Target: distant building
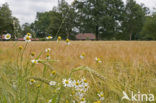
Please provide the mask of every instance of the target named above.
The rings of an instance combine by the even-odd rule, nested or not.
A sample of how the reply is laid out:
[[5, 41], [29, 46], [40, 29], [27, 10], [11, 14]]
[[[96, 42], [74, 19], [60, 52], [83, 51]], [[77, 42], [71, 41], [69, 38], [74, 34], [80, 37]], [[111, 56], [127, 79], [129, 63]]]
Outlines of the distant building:
[[77, 34], [76, 37], [77, 40], [95, 40], [96, 38], [94, 34], [90, 33], [79, 33], [81, 34]]

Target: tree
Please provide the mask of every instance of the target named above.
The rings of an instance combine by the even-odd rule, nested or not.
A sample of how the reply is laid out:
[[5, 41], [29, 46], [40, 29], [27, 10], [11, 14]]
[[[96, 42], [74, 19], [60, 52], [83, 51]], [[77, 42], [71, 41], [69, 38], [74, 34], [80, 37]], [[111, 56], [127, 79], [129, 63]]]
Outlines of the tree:
[[142, 33], [143, 39], [145, 39], [152, 40], [150, 39], [156, 40], [156, 13], [155, 13], [151, 16], [147, 16], [145, 22], [143, 29], [141, 33]]
[[18, 33], [16, 33], [20, 31], [20, 27], [19, 22], [17, 18], [12, 16], [11, 10], [9, 9], [9, 5], [6, 3], [1, 6], [3, 7], [0, 7], [0, 34], [1, 34], [5, 31], [9, 33], [11, 33], [13, 38], [17, 36]]
[[123, 18], [122, 15], [124, 8], [124, 6], [122, 0], [86, 0], [80, 1], [82, 0], [76, 0], [74, 3], [75, 10], [77, 14], [77, 19], [76, 19], [78, 26], [77, 26], [81, 33], [82, 32], [91, 32], [96, 34], [96, 39], [99, 40], [99, 34], [101, 34], [101, 37], [106, 39], [106, 38], [108, 39], [112, 37], [112, 35], [115, 35], [118, 30], [119, 24], [119, 23], [122, 19]]
[[[125, 17], [123, 22], [122, 25], [123, 30], [124, 34], [125, 34], [129, 34], [129, 39], [129, 40], [136, 39], [136, 35], [139, 34], [139, 33], [142, 29], [144, 23], [145, 17], [145, 16], [148, 12], [148, 9], [142, 5], [137, 4], [136, 1], [132, 0], [127, 0], [127, 2], [125, 10], [125, 14], [124, 18]], [[125, 38], [128, 39], [128, 36], [126, 35], [125, 36]]]
[[32, 22], [32, 27], [35, 32], [36, 32], [38, 37], [44, 37], [48, 35], [48, 34], [52, 34], [54, 37], [59, 35], [63, 37], [64, 38], [68, 38], [73, 32], [74, 22], [73, 24], [74, 20], [74, 9], [69, 5], [68, 4], [68, 3], [64, 1], [66, 0], [61, 0], [58, 5], [58, 7], [54, 7], [53, 10], [46, 12], [41, 13], [37, 13], [36, 21], [33, 24]]

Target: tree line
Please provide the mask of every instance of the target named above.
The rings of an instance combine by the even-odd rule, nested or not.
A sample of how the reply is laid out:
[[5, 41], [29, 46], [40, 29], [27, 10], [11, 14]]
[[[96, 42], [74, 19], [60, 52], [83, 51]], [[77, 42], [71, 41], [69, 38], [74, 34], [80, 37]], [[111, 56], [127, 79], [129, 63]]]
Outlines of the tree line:
[[14, 35], [17, 37], [21, 37], [27, 33], [28, 32], [30, 32], [35, 37], [39, 38], [43, 38], [49, 35], [53, 35], [55, 37], [60, 36], [63, 38], [75, 39], [75, 35], [79, 33], [91, 33], [95, 34], [96, 38], [96, 40], [156, 40], [156, 12], [150, 13], [149, 8], [145, 7], [143, 4], [139, 4], [134, 0], [126, 0], [126, 4], [121, 0], [76, 0], [71, 4], [70, 5], [64, 0], [59, 0], [58, 6], [54, 7], [53, 8], [52, 10], [45, 12], [37, 12], [36, 19], [33, 23], [29, 24], [30, 23], [26, 23], [21, 26], [20, 27], [19, 22], [17, 18], [12, 16], [11, 10], [9, 9], [9, 5], [5, 3], [0, 8], [0, 32], [2, 35], [3, 31], [6, 31]]

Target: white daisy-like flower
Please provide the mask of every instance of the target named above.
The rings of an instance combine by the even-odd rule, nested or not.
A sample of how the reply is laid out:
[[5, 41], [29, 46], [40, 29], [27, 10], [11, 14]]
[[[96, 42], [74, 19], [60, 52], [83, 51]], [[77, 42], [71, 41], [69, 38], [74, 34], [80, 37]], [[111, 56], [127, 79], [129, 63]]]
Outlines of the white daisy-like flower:
[[37, 82], [34, 80], [34, 79], [30, 79], [29, 84], [31, 85], [35, 83]]
[[77, 82], [75, 79], [72, 83], [74, 88], [75, 87], [77, 89], [80, 87], [81, 83], [78, 79]]
[[26, 35], [25, 34], [24, 39], [26, 42], [30, 42], [31, 40], [31, 36]]
[[97, 94], [102, 102], [103, 99], [104, 101], [104, 93], [103, 92], [99, 92], [101, 93]]
[[4, 35], [4, 39], [7, 40], [11, 39], [11, 34], [7, 33], [9, 34]]
[[68, 39], [66, 39], [66, 45], [70, 45], [70, 40]]
[[52, 99], [51, 99], [47, 101], [49, 102], [47, 103], [52, 103]]
[[84, 59], [85, 55], [85, 53], [82, 53], [80, 56], [81, 59]]
[[86, 103], [86, 99], [85, 98], [81, 98], [80, 103]]
[[63, 79], [63, 81], [62, 81], [64, 85], [64, 87], [72, 87], [72, 80], [70, 79]]
[[47, 36], [46, 39], [48, 40], [54, 38], [51, 36]]
[[102, 63], [101, 59], [97, 57], [96, 56], [95, 61], [98, 63]]
[[56, 82], [54, 81], [50, 81], [49, 84], [51, 86], [55, 86], [56, 84]]
[[49, 53], [46, 54], [46, 59], [49, 60], [51, 58]]
[[50, 52], [51, 50], [51, 48], [47, 48], [46, 50], [45, 48], [45, 52]]
[[39, 60], [32, 60], [30, 61], [34, 64], [38, 64]]
[[31, 39], [32, 37], [31, 33], [27, 33], [26, 36], [29, 36]]

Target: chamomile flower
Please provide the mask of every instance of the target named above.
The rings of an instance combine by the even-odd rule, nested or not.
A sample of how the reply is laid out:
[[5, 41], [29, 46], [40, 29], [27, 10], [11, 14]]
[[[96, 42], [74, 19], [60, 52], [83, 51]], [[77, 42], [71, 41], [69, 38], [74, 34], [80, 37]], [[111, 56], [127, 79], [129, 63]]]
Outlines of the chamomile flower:
[[48, 52], [46, 55], [46, 59], [49, 60], [50, 58], [50, 54]]
[[68, 39], [66, 39], [66, 45], [70, 45], [70, 40]]
[[31, 85], [35, 83], [37, 82], [34, 80], [34, 79], [30, 79], [29, 84]]
[[80, 56], [81, 59], [84, 59], [85, 55], [85, 53], [82, 53]]
[[86, 103], [86, 99], [85, 98], [81, 98], [80, 103]]
[[11, 39], [11, 34], [7, 33], [9, 34], [7, 34], [4, 36], [5, 40], [7, 40]]
[[96, 94], [99, 96], [100, 100], [104, 100], [104, 93], [102, 92], [98, 93], [100, 94]]
[[51, 36], [47, 36], [46, 39], [48, 40], [54, 38]]
[[21, 46], [19, 46], [18, 49], [21, 50], [24, 48]]
[[45, 52], [50, 52], [51, 50], [51, 48], [47, 48], [46, 50], [45, 48]]
[[58, 42], [62, 39], [61, 36], [58, 36], [57, 41]]
[[32, 37], [31, 33], [27, 33], [26, 36], [29, 36], [31, 39]]
[[39, 60], [32, 60], [30, 61], [34, 64], [38, 64]]
[[52, 71], [50, 75], [51, 76], [52, 76], [56, 75], [56, 71]]
[[96, 56], [95, 61], [98, 63], [102, 63], [101, 59], [97, 57]]
[[24, 39], [26, 42], [30, 42], [31, 40], [31, 36], [25, 35]]
[[54, 81], [50, 81], [49, 84], [51, 86], [55, 86], [56, 84], [56, 82]]
[[35, 56], [35, 52], [31, 52], [31, 57], [34, 57]]
[[78, 89], [80, 86], [81, 82], [78, 80], [76, 81], [75, 79], [72, 83], [75, 88]]
[[72, 80], [70, 79], [63, 79], [63, 81], [62, 81], [64, 85], [64, 87], [72, 87]]

